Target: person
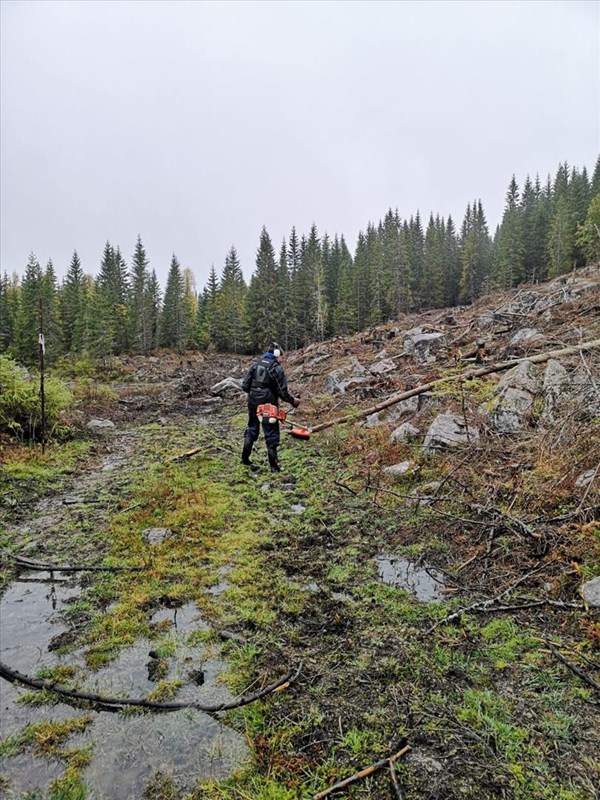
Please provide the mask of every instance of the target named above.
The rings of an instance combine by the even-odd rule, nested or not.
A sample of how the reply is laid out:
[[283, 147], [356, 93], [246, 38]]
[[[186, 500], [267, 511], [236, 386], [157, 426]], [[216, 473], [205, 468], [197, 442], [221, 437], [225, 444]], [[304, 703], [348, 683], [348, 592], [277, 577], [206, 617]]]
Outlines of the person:
[[[289, 393], [285, 372], [278, 359], [283, 356], [283, 348], [276, 342], [272, 342], [268, 350], [249, 370], [242, 383], [242, 388], [248, 395], [248, 424], [244, 434], [244, 441], [241, 460], [245, 466], [255, 469], [250, 459], [253, 446], [259, 436], [260, 424], [257, 414], [257, 407], [262, 404], [272, 404], [278, 406], [280, 399], [295, 407], [299, 406], [300, 401]], [[268, 419], [263, 418], [262, 423], [267, 449], [268, 459], [271, 472], [280, 472], [277, 451], [280, 439], [279, 422], [270, 423]]]

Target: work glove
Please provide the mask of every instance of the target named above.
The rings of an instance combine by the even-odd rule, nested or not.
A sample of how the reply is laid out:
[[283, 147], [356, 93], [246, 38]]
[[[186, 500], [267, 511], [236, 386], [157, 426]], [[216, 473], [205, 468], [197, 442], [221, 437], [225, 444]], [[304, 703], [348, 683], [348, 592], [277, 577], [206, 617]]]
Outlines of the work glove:
[[292, 406], [295, 408], [297, 408], [300, 404], [300, 399], [298, 398], [293, 398], [292, 402]]

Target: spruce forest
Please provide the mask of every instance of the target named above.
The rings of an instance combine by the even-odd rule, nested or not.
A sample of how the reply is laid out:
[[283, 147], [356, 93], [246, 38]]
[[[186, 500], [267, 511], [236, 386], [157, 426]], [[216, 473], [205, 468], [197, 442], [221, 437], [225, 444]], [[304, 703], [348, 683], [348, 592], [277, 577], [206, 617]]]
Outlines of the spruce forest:
[[425, 219], [417, 212], [407, 220], [390, 208], [378, 224], [370, 223], [359, 235], [352, 254], [344, 235], [321, 233], [315, 224], [302, 236], [293, 228], [277, 250], [265, 226], [261, 231], [253, 276], [247, 285], [235, 246], [227, 254], [219, 276], [213, 264], [207, 285], [197, 293], [194, 274], [173, 255], [164, 293], [139, 235], [129, 266], [119, 246], [106, 242], [95, 278], [74, 252], [64, 280], [59, 283], [52, 260], [43, 268], [32, 252], [21, 278], [17, 272], [0, 274], [0, 351], [27, 365], [37, 360], [39, 299], [49, 362], [67, 354], [85, 354], [100, 358], [127, 353], [147, 353], [158, 348], [189, 349], [245, 354], [259, 351], [273, 338], [291, 350], [338, 335], [351, 334], [410, 312], [472, 303], [489, 292], [513, 288], [524, 282], [541, 282], [600, 259], [600, 157], [590, 178], [587, 170], [560, 164], [553, 179], [526, 178], [521, 187], [514, 176], [508, 185], [502, 223], [491, 233], [481, 200], [470, 202], [460, 226], [450, 217], [431, 214]]

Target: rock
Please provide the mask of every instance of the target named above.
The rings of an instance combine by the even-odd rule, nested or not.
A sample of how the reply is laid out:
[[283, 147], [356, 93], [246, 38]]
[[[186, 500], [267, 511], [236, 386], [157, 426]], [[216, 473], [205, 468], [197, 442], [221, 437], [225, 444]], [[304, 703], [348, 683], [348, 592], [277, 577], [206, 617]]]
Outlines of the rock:
[[231, 377], [228, 377], [212, 386], [210, 390], [211, 394], [224, 398], [231, 398], [235, 397], [242, 392], [242, 380]]
[[112, 421], [104, 419], [92, 419], [87, 423], [86, 427], [93, 435], [102, 435], [114, 432], [116, 430], [116, 426]]
[[500, 381], [496, 389], [496, 393], [500, 393], [507, 388], [511, 387], [526, 391], [535, 394], [539, 392], [541, 388], [541, 382], [535, 366], [528, 361], [524, 361], [507, 372]]
[[167, 539], [172, 537], [173, 533], [170, 529], [162, 527], [155, 528], [150, 528], [142, 531], [142, 535], [150, 545], [155, 545], [162, 544]]
[[[368, 381], [368, 377], [363, 377], [368, 374], [367, 370], [354, 358], [349, 366], [336, 369], [329, 374], [326, 379], [323, 386], [323, 391], [330, 394], [340, 394], [344, 393], [348, 390], [355, 388], [359, 385]], [[349, 377], [345, 377], [348, 373], [352, 368], [352, 375]]]
[[398, 443], [410, 440], [416, 438], [420, 433], [418, 429], [409, 422], [405, 422], [393, 431], [390, 437], [390, 443]]
[[587, 605], [592, 608], [600, 608], [600, 575], [583, 584], [581, 591], [584, 600]]
[[543, 342], [545, 339], [544, 335], [534, 328], [523, 328], [512, 337], [509, 344], [513, 346], [518, 345], [522, 347]]
[[388, 356], [387, 350], [384, 348], [376, 354], [375, 357], [376, 358], [380, 360], [386, 359]]
[[535, 396], [540, 391], [541, 383], [534, 365], [529, 362], [523, 362], [507, 372], [497, 386], [495, 392], [497, 396], [489, 408], [491, 424], [501, 433], [513, 433], [525, 427], [530, 423]]
[[393, 465], [384, 468], [383, 472], [388, 475], [396, 477], [403, 475], [414, 470], [414, 464], [410, 461], [406, 461]]
[[448, 335], [444, 333], [425, 333], [422, 328], [415, 328], [405, 333], [403, 341], [403, 348], [406, 353], [411, 356], [420, 363], [424, 363], [435, 358], [433, 354], [438, 351], [448, 343]]
[[384, 359], [371, 365], [369, 371], [373, 374], [383, 374], [394, 370], [397, 368], [395, 363], [393, 361]]
[[531, 415], [534, 399], [533, 395], [528, 392], [512, 387], [508, 387], [497, 400], [491, 412], [491, 421], [496, 430], [502, 433], [513, 433], [528, 425]]
[[598, 470], [598, 466], [597, 468], [588, 470], [585, 472], [579, 475], [575, 482], [575, 486], [578, 488], [584, 488], [588, 486], [592, 481]]
[[543, 383], [544, 407], [540, 422], [547, 423], [551, 423], [555, 422], [556, 412], [563, 403], [566, 397], [565, 389], [569, 386], [569, 376], [567, 371], [557, 360], [549, 360], [544, 372]]
[[376, 427], [382, 424], [382, 422], [379, 417], [379, 412], [366, 416], [365, 423], [366, 427]]
[[479, 430], [475, 425], [467, 427], [463, 418], [449, 412], [445, 412], [437, 416], [433, 421], [425, 437], [424, 444], [425, 450], [431, 452], [448, 447], [451, 447], [464, 444], [468, 444], [479, 439]]

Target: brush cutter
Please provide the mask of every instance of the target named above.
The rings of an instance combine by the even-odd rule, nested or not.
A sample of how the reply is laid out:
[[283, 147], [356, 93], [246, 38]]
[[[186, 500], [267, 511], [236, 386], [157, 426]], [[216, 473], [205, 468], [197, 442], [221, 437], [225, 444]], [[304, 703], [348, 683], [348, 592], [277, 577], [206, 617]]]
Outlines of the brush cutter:
[[306, 440], [310, 439], [310, 429], [304, 426], [294, 424], [286, 419], [286, 411], [273, 404], [262, 404], [257, 407], [257, 416], [268, 420], [269, 424], [274, 424], [280, 422], [285, 425], [289, 425], [291, 429], [287, 432], [294, 438], [302, 440]]

